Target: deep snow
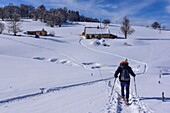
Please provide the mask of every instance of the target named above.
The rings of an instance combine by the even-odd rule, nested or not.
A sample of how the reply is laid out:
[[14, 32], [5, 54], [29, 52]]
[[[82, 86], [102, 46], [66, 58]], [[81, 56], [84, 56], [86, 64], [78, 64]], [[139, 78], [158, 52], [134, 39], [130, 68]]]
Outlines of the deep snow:
[[[110, 32], [118, 35], [119, 39], [105, 39], [105, 43], [110, 46], [106, 47], [102, 45], [103, 41], [94, 39], [90, 40], [83, 39], [81, 36], [85, 26], [95, 27], [99, 25], [98, 23], [84, 23], [82, 22], [65, 25], [59, 28], [52, 28], [45, 25], [45, 24], [38, 21], [27, 20], [22, 20], [21, 27], [25, 33], [28, 30], [40, 30], [43, 28], [49, 32], [55, 32], [55, 37], [46, 36], [46, 37], [35, 38], [19, 32], [23, 36], [12, 36], [8, 34], [7, 30], [2, 34], [0, 34], [0, 63], [1, 61], [0, 70], [0, 113], [11, 113], [15, 112], [20, 113], [95, 113], [148, 113], [152, 112], [157, 113], [169, 113], [170, 99], [170, 92], [169, 88], [170, 84], [170, 55], [169, 51], [170, 45], [170, 31], [160, 31], [138, 26], [133, 26], [136, 32], [127, 39], [122, 39], [123, 35], [120, 32], [120, 25], [109, 25]], [[135, 94], [134, 79], [131, 77], [131, 92], [130, 96], [134, 102], [128, 107], [123, 104], [119, 97], [120, 91], [119, 81], [117, 80], [114, 88], [113, 95], [110, 95], [113, 84], [113, 74], [119, 64], [119, 62], [127, 57], [130, 64], [137, 75], [136, 79], [137, 93], [137, 97]], [[162, 92], [165, 92], [165, 102], [162, 102]], [[162, 74], [161, 78], [158, 77]]]

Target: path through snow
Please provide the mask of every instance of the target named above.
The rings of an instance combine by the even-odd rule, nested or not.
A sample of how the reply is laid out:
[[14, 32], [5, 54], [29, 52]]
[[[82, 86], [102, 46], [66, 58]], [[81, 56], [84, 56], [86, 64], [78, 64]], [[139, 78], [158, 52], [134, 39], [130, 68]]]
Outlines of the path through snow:
[[[151, 113], [152, 111], [146, 106], [144, 102], [141, 101], [139, 97], [136, 96], [138, 95], [135, 95], [133, 91], [130, 94], [130, 96], [132, 103], [130, 106], [125, 106], [127, 105], [123, 104], [122, 100], [120, 98], [120, 89], [119, 84], [121, 83], [117, 82], [116, 81], [115, 88], [113, 94], [114, 95], [108, 96], [109, 98], [108, 102], [107, 113]], [[148, 68], [146, 63], [142, 62], [132, 59], [128, 58], [128, 60], [135, 62], [141, 65], [133, 69], [136, 71], [144, 70], [139, 73], [136, 74], [145, 73], [147, 72], [147, 68]], [[110, 55], [124, 59], [126, 58], [126, 57], [111, 53], [102, 51], [100, 50], [93, 49], [89, 47], [88, 47], [84, 44], [82, 39], [80, 39], [79, 42], [81, 45], [88, 49], [92, 51], [98, 52], [104, 54]], [[110, 89], [112, 89], [111, 86]], [[110, 86], [112, 85], [107, 85]]]
[[[109, 95], [108, 104], [107, 113], [152, 113], [152, 112], [145, 104], [145, 103], [140, 100], [140, 98], [135, 96], [133, 92], [133, 90], [130, 94], [130, 101], [131, 105], [128, 106], [124, 104], [124, 103], [121, 98], [120, 91], [119, 82], [118, 79], [115, 85], [115, 88], [113, 92], [113, 95]], [[110, 88], [109, 87], [110, 91], [113, 86], [112, 85], [108, 85]], [[107, 83], [110, 84], [110, 81]]]

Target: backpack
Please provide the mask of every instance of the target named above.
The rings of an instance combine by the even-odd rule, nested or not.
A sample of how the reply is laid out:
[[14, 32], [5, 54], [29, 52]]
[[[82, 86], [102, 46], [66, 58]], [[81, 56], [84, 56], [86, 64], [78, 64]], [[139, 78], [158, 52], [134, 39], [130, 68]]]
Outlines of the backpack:
[[120, 80], [125, 81], [129, 81], [130, 80], [130, 76], [127, 68], [123, 68], [122, 66], [122, 72], [120, 78]]

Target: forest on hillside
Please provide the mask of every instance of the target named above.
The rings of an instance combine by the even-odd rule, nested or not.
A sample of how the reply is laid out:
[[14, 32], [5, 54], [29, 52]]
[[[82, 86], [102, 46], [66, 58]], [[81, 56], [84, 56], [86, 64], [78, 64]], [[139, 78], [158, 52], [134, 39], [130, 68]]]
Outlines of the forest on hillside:
[[[35, 20], [36, 22], [39, 18], [40, 21], [47, 23], [47, 25], [51, 26], [52, 27], [56, 26], [60, 26], [64, 23], [68, 21], [72, 21], [89, 22], [100, 22], [99, 19], [90, 17], [87, 17], [83, 15], [80, 15], [79, 11], [70, 10], [65, 7], [63, 8], [52, 8], [48, 10], [47, 9], [45, 5], [41, 5], [37, 7], [35, 7], [31, 5], [21, 4], [18, 6], [11, 3], [9, 5], [2, 7], [0, 7], [0, 17], [3, 21], [6, 20], [15, 20], [26, 19], [26, 18]], [[108, 20], [107, 18], [105, 21]]]

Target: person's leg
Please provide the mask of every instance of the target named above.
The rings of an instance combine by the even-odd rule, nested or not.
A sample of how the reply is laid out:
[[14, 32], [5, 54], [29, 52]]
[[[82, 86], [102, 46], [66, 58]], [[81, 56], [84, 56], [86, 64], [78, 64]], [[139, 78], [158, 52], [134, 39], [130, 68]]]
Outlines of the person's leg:
[[127, 82], [126, 85], [126, 99], [128, 102], [129, 96], [129, 92], [130, 82]]
[[124, 82], [121, 82], [121, 95], [123, 99], [125, 97], [124, 90], [125, 85]]

